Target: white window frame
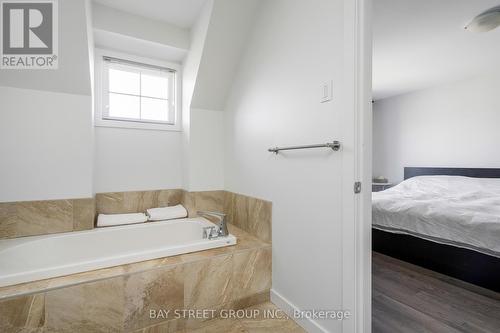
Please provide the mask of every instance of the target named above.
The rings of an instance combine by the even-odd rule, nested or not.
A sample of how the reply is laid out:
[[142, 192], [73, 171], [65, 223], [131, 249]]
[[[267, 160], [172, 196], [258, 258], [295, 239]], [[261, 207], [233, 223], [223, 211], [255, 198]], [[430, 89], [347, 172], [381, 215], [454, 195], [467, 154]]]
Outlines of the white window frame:
[[[94, 78], [95, 82], [95, 102], [94, 125], [101, 127], [111, 127], [137, 129], [175, 131], [181, 131], [181, 66], [177, 64], [113, 51], [101, 49], [95, 49], [95, 74]], [[106, 93], [108, 85], [106, 72], [109, 68], [110, 62], [103, 59], [106, 57], [123, 60], [124, 62], [137, 63], [138, 67], [144, 64], [144, 67], [151, 66], [166, 68], [175, 71], [173, 82], [169, 89], [174, 90], [169, 93], [169, 97], [174, 99], [168, 103], [173, 103], [170, 113], [169, 118], [174, 120], [170, 122], [163, 122], [143, 120], [128, 119], [108, 118], [105, 117], [105, 111], [108, 104], [109, 95]]]

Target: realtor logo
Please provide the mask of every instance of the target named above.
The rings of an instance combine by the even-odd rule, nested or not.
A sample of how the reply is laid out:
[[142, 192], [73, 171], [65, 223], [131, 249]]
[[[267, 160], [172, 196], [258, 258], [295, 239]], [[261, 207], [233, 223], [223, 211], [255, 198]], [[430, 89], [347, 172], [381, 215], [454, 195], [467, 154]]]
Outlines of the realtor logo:
[[0, 0], [1, 35], [1, 61], [0, 68], [5, 69], [57, 69], [58, 65], [58, 24], [57, 0], [35, 0], [31, 1], [9, 0]]

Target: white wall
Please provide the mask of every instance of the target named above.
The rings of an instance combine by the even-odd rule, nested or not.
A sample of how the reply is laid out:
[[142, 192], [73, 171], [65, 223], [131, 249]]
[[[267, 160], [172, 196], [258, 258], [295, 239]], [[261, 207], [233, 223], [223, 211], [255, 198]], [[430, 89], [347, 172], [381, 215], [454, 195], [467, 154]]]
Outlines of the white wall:
[[[292, 304], [301, 309], [341, 309], [342, 286], [341, 191], [340, 173], [342, 162], [341, 155], [325, 150], [297, 151], [276, 156], [266, 151], [271, 146], [313, 143], [342, 138], [341, 111], [343, 56], [343, 6], [340, 0], [275, 0], [263, 1], [239, 68], [226, 108], [225, 186], [227, 190], [270, 200], [273, 204], [273, 291], [283, 296]], [[334, 102], [320, 104], [321, 83], [335, 79], [336, 86]], [[317, 320], [319, 324], [332, 333], [340, 331], [340, 322]]]
[[191, 126], [190, 130], [191, 134], [189, 151], [190, 157], [190, 190], [195, 191], [219, 190], [224, 189], [224, 112], [216, 110], [196, 109], [191, 109]]
[[223, 125], [224, 115], [223, 111], [235, 72], [247, 40], [250, 28], [254, 23], [254, 14], [261, 0], [213, 0], [206, 3], [195, 26], [192, 30], [191, 38], [192, 42], [190, 51], [184, 63], [183, 118], [184, 154], [184, 182], [185, 188], [192, 191], [219, 190], [224, 188], [224, 130]]
[[[211, 11], [211, 1], [205, 7], [196, 25], [192, 30], [191, 35], [184, 35], [184, 29], [172, 30], [164, 36], [157, 35], [158, 40], [164, 43], [187, 48], [186, 42], [191, 44], [182, 71], [182, 115], [183, 131], [160, 131], [98, 127], [95, 131], [95, 168], [94, 187], [96, 192], [104, 192], [182, 188], [188, 188], [183, 180], [189, 176], [190, 160], [186, 156], [191, 156], [188, 143], [190, 139], [190, 105], [209, 20]], [[95, 28], [113, 31], [122, 26], [138, 20], [145, 21], [132, 15], [115, 11], [102, 6], [94, 6], [94, 12], [97, 16], [94, 20]], [[168, 24], [153, 21], [140, 29], [129, 32], [134, 34], [143, 33], [136, 36], [140, 41], [145, 42], [155, 36], [148, 28], [155, 27], [157, 34], [161, 27]], [[113, 17], [113, 24], [103, 24], [107, 16]], [[162, 52], [153, 54], [153, 58], [159, 58]], [[117, 30], [122, 33], [126, 33], [129, 29]], [[134, 49], [135, 54], [140, 54], [140, 50]], [[132, 50], [124, 50], [130, 53]]]
[[[190, 191], [219, 190], [224, 188], [224, 114], [223, 109], [233, 76], [248, 34], [258, 0], [211, 0], [206, 2], [189, 36], [190, 44], [188, 53], [183, 63], [182, 76], [182, 132], [161, 133], [149, 131], [116, 130], [104, 128], [96, 128], [95, 192], [112, 191], [139, 190], [170, 187], [182, 187]], [[120, 13], [106, 7], [94, 6], [94, 18], [95, 31], [106, 30], [127, 33], [127, 29], [117, 29], [129, 21], [133, 23], [138, 20], [129, 14]], [[135, 161], [136, 156], [156, 153], [157, 165], [143, 165]], [[150, 34], [145, 33], [140, 39], [147, 39]], [[112, 18], [112, 25], [106, 22], [106, 18]], [[96, 33], [99, 40], [100, 33]]]
[[184, 62], [182, 72], [183, 93], [182, 104], [182, 132], [154, 131], [107, 128], [101, 127], [96, 129], [95, 182], [95, 192], [102, 192], [177, 188], [181, 187], [192, 191], [221, 190], [224, 186], [224, 165], [223, 161], [224, 145], [224, 115], [223, 111], [195, 108], [191, 107], [193, 92], [208, 89], [198, 86], [199, 68], [205, 49], [207, 32], [212, 20], [213, 1], [207, 1], [190, 35], [191, 44], [189, 52]]
[[[222, 112], [206, 110], [192, 112], [196, 116], [194, 121], [193, 144], [187, 151], [192, 160], [193, 168], [186, 167], [183, 171], [183, 145], [181, 132], [94, 127], [92, 123], [93, 112], [92, 91], [93, 55], [91, 7], [88, 0], [79, 0], [60, 3], [60, 68], [56, 70], [20, 71], [12, 70], [3, 72], [0, 76], [0, 97], [1, 101], [0, 118], [0, 150], [5, 161], [0, 166], [0, 201], [34, 200], [88, 197], [98, 192], [163, 189], [183, 187], [182, 178], [184, 173], [191, 177], [191, 182], [198, 190], [223, 189], [223, 167]], [[192, 47], [192, 64], [186, 63], [187, 92], [193, 93], [196, 78], [212, 7], [209, 0], [200, 19]], [[160, 26], [168, 30], [165, 23], [152, 22], [139, 32], [160, 39], [182, 48], [191, 40], [184, 29], [173, 29], [165, 36], [150, 34], [148, 28]], [[106, 16], [116, 14], [94, 8], [94, 14], [98, 14], [93, 22], [99, 27], [112, 30], [121, 24], [136, 22], [128, 15], [117, 15], [114, 25], [104, 25]], [[11, 88], [7, 86], [41, 89], [35, 90]], [[186, 134], [192, 134], [188, 126]]]
[[191, 104], [196, 84], [199, 68], [203, 53], [207, 33], [211, 18], [214, 0], [208, 0], [205, 4], [195, 24], [191, 30], [191, 38], [190, 50], [183, 63], [182, 84], [183, 87], [182, 92], [182, 163], [183, 173], [182, 178], [183, 188], [187, 190], [192, 190], [193, 186], [192, 175], [192, 163], [193, 150], [191, 144]]
[[493, 75], [479, 77], [382, 100], [375, 102], [373, 116], [373, 168], [374, 176], [382, 175], [397, 183], [403, 180], [403, 170], [404, 166], [457, 167], [500, 167], [500, 155], [498, 151], [500, 115], [500, 100], [497, 95], [500, 90], [500, 75]]
[[94, 189], [97, 193], [104, 192], [146, 190], [182, 188], [181, 148], [181, 132], [99, 127], [95, 127], [95, 168]]
[[90, 39], [87, 24], [88, 4], [85, 0], [59, 1], [59, 70], [2, 70], [0, 78], [0, 151], [2, 158], [0, 165], [0, 201], [14, 201], [90, 197], [92, 193], [92, 107], [89, 50]]
[[56, 70], [2, 70], [0, 76], [0, 86], [5, 86], [16, 87], [24, 89], [29, 89], [87, 95], [91, 95], [88, 49], [89, 36], [87, 34], [87, 13], [86, 0], [76, 0], [72, 1], [58, 1], [59, 13], [59, 68]]
[[88, 197], [92, 196], [92, 132], [91, 97], [87, 96], [5, 87], [0, 87], [1, 110], [0, 115], [0, 152], [2, 159], [0, 166], [0, 202]]

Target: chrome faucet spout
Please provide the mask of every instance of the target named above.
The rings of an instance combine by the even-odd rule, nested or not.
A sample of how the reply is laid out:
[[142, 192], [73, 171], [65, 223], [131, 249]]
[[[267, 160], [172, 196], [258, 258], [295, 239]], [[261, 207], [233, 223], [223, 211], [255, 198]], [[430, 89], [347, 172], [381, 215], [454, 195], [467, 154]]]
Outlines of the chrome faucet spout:
[[224, 237], [229, 235], [226, 219], [226, 214], [222, 213], [223, 212], [205, 211], [199, 211], [198, 210], [197, 215], [203, 217], [213, 217], [218, 219], [219, 221], [217, 233], [217, 237]]

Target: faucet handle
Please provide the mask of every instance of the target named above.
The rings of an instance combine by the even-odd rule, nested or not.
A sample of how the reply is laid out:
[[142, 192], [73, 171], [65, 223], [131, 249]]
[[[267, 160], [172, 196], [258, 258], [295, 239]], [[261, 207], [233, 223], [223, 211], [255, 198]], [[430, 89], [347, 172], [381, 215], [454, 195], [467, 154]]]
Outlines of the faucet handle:
[[219, 219], [218, 231], [217, 232], [218, 237], [224, 237], [228, 235], [229, 233], [227, 226], [226, 218], [226, 214], [225, 213], [209, 211], [199, 211], [196, 213], [200, 216], [204, 216], [205, 217], [209, 216], [214, 217]]
[[206, 226], [208, 227], [203, 227], [203, 234], [202, 238], [205, 239], [212, 239], [214, 231], [215, 231], [215, 226]]

